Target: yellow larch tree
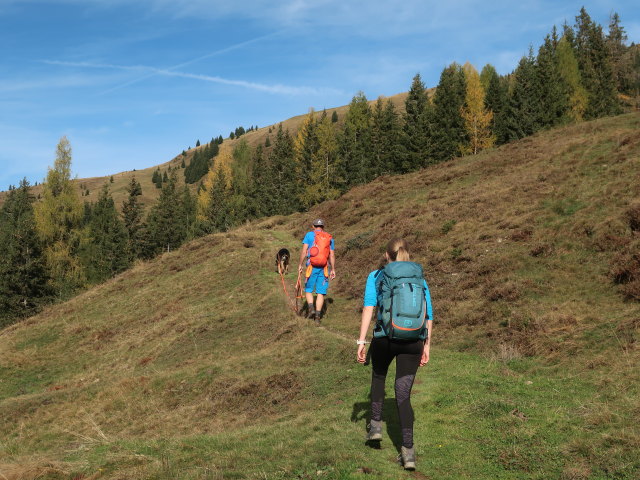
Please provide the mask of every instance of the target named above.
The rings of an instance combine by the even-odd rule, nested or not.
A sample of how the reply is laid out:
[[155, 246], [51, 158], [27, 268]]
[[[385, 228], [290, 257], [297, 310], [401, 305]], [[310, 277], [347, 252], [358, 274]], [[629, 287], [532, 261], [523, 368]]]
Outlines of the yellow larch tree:
[[490, 147], [494, 145], [496, 139], [491, 130], [491, 122], [493, 118], [493, 113], [485, 107], [485, 92], [482, 86], [479, 74], [475, 68], [468, 61], [463, 67], [466, 82], [465, 103], [461, 110], [461, 113], [469, 140], [466, 144], [460, 145], [460, 150], [462, 154], [477, 154], [482, 150]]

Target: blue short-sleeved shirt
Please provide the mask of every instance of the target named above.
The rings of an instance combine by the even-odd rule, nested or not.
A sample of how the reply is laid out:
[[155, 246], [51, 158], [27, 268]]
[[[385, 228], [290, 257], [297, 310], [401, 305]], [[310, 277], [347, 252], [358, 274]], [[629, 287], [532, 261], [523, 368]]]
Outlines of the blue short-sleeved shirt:
[[[380, 271], [378, 270], [374, 270], [368, 275], [365, 290], [363, 307], [371, 306], [377, 306], [376, 278], [376, 274]], [[426, 302], [428, 319], [433, 320], [432, 304], [431, 303], [430, 292], [426, 280], [424, 280], [425, 294], [425, 298]]]
[[[310, 231], [308, 232], [307, 232], [302, 242], [302, 243], [307, 245], [309, 247], [313, 245], [315, 240], [315, 231]], [[334, 240], [332, 237], [330, 244], [330, 250], [334, 251]], [[309, 252], [307, 252], [307, 266], [309, 263]]]

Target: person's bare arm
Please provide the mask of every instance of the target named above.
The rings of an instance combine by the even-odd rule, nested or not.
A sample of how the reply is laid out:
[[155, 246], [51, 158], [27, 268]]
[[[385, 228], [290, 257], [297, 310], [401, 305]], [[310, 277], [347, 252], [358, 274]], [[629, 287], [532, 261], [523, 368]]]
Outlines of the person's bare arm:
[[336, 275], [335, 270], [335, 258], [334, 249], [330, 251], [329, 261], [330, 269], [331, 269], [330, 276], [331, 279], [335, 278]]
[[[365, 306], [362, 311], [359, 341], [365, 341], [369, 328], [370, 323], [373, 313], [375, 307], [371, 306]], [[357, 361], [360, 363], [364, 363], [366, 359], [366, 349], [364, 344], [359, 344], [357, 352]]]

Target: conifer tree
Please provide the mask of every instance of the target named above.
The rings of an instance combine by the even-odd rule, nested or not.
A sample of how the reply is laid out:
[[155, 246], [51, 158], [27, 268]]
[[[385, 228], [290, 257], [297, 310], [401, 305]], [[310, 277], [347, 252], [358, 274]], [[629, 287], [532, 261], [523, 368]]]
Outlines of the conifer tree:
[[141, 256], [142, 250], [141, 234], [142, 220], [143, 215], [142, 210], [143, 205], [139, 201], [138, 197], [142, 195], [142, 189], [140, 183], [136, 181], [135, 177], [132, 178], [126, 189], [128, 195], [127, 199], [123, 202], [122, 209], [122, 214], [125, 227], [127, 231], [128, 247], [129, 252], [133, 258]]
[[537, 65], [536, 71], [540, 88], [540, 122], [541, 126], [548, 127], [556, 126], [566, 118], [566, 113], [568, 109], [568, 104], [566, 96], [564, 92], [566, 89], [563, 85], [563, 79], [559, 71], [559, 65], [556, 52], [557, 41], [552, 40], [551, 36], [547, 35], [543, 43], [540, 47], [536, 61]]
[[157, 168], [154, 172], [152, 176], [152, 181], [156, 187], [157, 188], [161, 188], [162, 186], [162, 176], [161, 176], [159, 168]]
[[233, 160], [231, 164], [230, 191], [229, 208], [230, 208], [231, 224], [237, 224], [243, 222], [251, 216], [251, 208], [249, 197], [253, 189], [252, 153], [249, 145], [244, 138], [234, 148], [232, 154]]
[[384, 102], [380, 96], [376, 102], [372, 114], [372, 121], [371, 134], [372, 142], [371, 146], [372, 150], [372, 167], [373, 177], [385, 174], [397, 173], [402, 171], [402, 163], [405, 151], [402, 149], [403, 133], [399, 115], [396, 112], [393, 103], [388, 99]]
[[[296, 164], [296, 171], [299, 183], [302, 185], [301, 195], [306, 189], [314, 180], [312, 177], [312, 167], [313, 159], [316, 154], [318, 149], [317, 126], [314, 109], [310, 109], [302, 124], [299, 129], [294, 142], [294, 152]], [[302, 203], [308, 206], [306, 200], [301, 197]]]
[[433, 98], [433, 110], [431, 124], [432, 137], [430, 150], [431, 162], [439, 162], [448, 160], [459, 154], [459, 145], [467, 143], [467, 136], [461, 112], [465, 99], [465, 84], [464, 73], [459, 65], [454, 63], [444, 69], [441, 75], [439, 83]]
[[30, 186], [27, 180], [23, 178], [18, 188], [11, 188], [0, 210], [0, 242], [3, 252], [0, 256], [0, 328], [13, 323], [15, 320], [35, 314], [51, 293], [47, 284], [48, 279], [41, 245], [37, 235], [33, 209], [34, 198], [30, 191]]
[[494, 66], [490, 64], [486, 64], [482, 69], [480, 73], [480, 80], [482, 87], [486, 93], [489, 89], [490, 84], [494, 77], [499, 77], [499, 76]]
[[198, 230], [203, 233], [207, 234], [216, 232], [225, 231], [232, 225], [231, 218], [231, 211], [229, 203], [229, 199], [231, 194], [224, 167], [216, 169], [211, 169], [204, 181], [202, 190], [198, 193], [197, 214]]
[[372, 179], [372, 159], [370, 145], [370, 138], [371, 132], [370, 128], [371, 114], [367, 99], [363, 92], [359, 92], [352, 98], [345, 118], [343, 130], [339, 139], [340, 161], [343, 171], [339, 173], [339, 177], [344, 179], [345, 187], [365, 183]]
[[394, 170], [400, 172], [405, 173], [422, 167], [429, 163], [428, 158], [430, 151], [430, 143], [431, 135], [429, 124], [431, 109], [431, 105], [423, 82], [419, 73], [414, 76], [411, 87], [405, 102], [405, 111], [403, 129], [403, 137], [404, 157], [401, 163], [395, 166]]
[[180, 192], [177, 189], [177, 175], [174, 171], [165, 184], [164, 182], [158, 201], [152, 208], [149, 213], [147, 220], [149, 241], [149, 247], [153, 254], [169, 250], [174, 250], [182, 244], [187, 235], [184, 212], [180, 196]]
[[273, 189], [272, 210], [269, 214], [290, 214], [302, 208], [298, 200], [301, 186], [297, 181], [296, 164], [294, 153], [293, 142], [288, 131], [283, 130], [282, 124], [279, 124], [273, 148], [270, 153], [268, 164], [269, 168], [268, 173], [273, 183]]
[[485, 93], [481, 83], [479, 74], [471, 64], [467, 62], [464, 66], [465, 80], [466, 86], [465, 103], [462, 108], [461, 112], [467, 134], [468, 142], [460, 145], [460, 150], [462, 154], [476, 154], [483, 150], [492, 146], [495, 142], [495, 137], [491, 130], [491, 123], [494, 113], [486, 109], [485, 102]]
[[268, 171], [269, 169], [268, 160], [265, 158], [263, 146], [259, 144], [253, 152], [251, 163], [252, 165], [253, 176], [252, 189], [249, 195], [249, 211], [252, 217], [258, 218], [270, 214], [270, 205], [274, 189], [273, 180], [270, 176]]
[[42, 201], [34, 204], [34, 212], [37, 230], [39, 237], [44, 244], [44, 253], [47, 269], [51, 284], [56, 294], [64, 297], [70, 294], [77, 288], [84, 284], [85, 278], [84, 272], [78, 257], [78, 249], [83, 237], [83, 233], [80, 227], [83, 216], [83, 207], [75, 189], [71, 182], [71, 147], [66, 137], [62, 137], [57, 147], [54, 167], [49, 169], [42, 193]]
[[575, 34], [576, 56], [580, 69], [584, 86], [588, 93], [588, 104], [585, 114], [586, 118], [595, 118], [619, 113], [620, 109], [617, 98], [616, 85], [609, 53], [601, 26], [592, 21], [585, 8], [581, 7], [580, 14], [576, 17]]
[[105, 280], [126, 269], [130, 265], [131, 257], [128, 247], [129, 242], [126, 227], [116, 211], [114, 202], [106, 183], [101, 190], [97, 201], [91, 210], [91, 214], [88, 226], [89, 243], [83, 250], [83, 254], [88, 280], [92, 283], [97, 283]]
[[630, 49], [625, 45], [628, 38], [624, 28], [620, 23], [620, 16], [614, 11], [610, 17], [608, 33], [606, 39], [606, 44], [608, 49], [617, 90], [622, 93], [628, 94], [632, 94], [631, 86], [633, 75], [633, 66], [631, 61], [632, 57], [629, 53]]
[[334, 110], [332, 114], [331, 119], [332, 123], [337, 123], [338, 121], [338, 115], [336, 110]]
[[340, 183], [338, 177], [338, 145], [335, 124], [331, 122], [325, 111], [315, 128], [317, 147], [311, 159], [309, 182], [305, 185], [301, 197], [302, 206], [306, 208], [323, 201], [337, 198], [340, 192], [337, 187]]
[[499, 76], [493, 66], [487, 64], [483, 69], [481, 75], [481, 83], [483, 78], [486, 85], [485, 105], [488, 110], [493, 112], [493, 120], [491, 124], [491, 128], [496, 140], [496, 144], [502, 144], [508, 141], [505, 125], [505, 120], [508, 97], [508, 80]]
[[191, 193], [189, 186], [185, 185], [182, 191], [182, 208], [184, 217], [185, 239], [189, 240], [195, 238], [197, 234], [197, 224], [196, 219], [197, 207], [196, 198]]
[[588, 104], [588, 95], [582, 84], [579, 68], [570, 42], [563, 36], [559, 41], [556, 49], [559, 75], [562, 80], [561, 83], [567, 106], [565, 113], [565, 120], [572, 122], [582, 121]]
[[540, 94], [539, 78], [536, 71], [536, 65], [531, 49], [529, 55], [522, 57], [512, 77], [512, 82], [505, 119], [505, 128], [507, 141], [519, 139], [533, 134], [540, 128], [541, 123], [540, 100]]

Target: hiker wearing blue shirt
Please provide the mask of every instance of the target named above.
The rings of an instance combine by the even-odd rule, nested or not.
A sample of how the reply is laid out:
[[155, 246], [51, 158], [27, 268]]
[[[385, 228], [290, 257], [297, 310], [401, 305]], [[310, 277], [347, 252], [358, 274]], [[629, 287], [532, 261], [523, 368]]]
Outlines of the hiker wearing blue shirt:
[[[428, 364], [432, 331], [432, 308], [429, 290], [420, 265], [411, 262], [406, 242], [402, 238], [389, 241], [385, 255], [387, 264], [384, 268], [370, 273], [366, 283], [357, 354], [357, 361], [364, 364], [366, 360], [366, 338], [374, 309], [379, 309], [370, 347], [370, 356], [373, 369], [371, 387], [371, 419], [367, 436], [367, 441], [380, 441], [382, 437], [382, 414], [385, 392], [385, 382], [388, 369], [392, 360], [396, 359], [395, 393], [402, 434], [401, 461], [405, 469], [414, 470], [416, 461], [413, 440], [414, 413], [410, 401], [411, 392], [418, 367]], [[394, 296], [406, 295], [400, 300], [394, 300]]]
[[[336, 275], [335, 268], [334, 241], [331, 235], [324, 230], [324, 223], [322, 219], [316, 219], [313, 223], [314, 230], [307, 232], [304, 238], [299, 263], [299, 273], [305, 272], [305, 292], [308, 308], [308, 317], [314, 319], [318, 325], [320, 321], [322, 308], [324, 303], [324, 297], [327, 293], [330, 279], [334, 279]], [[317, 298], [314, 307], [314, 290]]]

